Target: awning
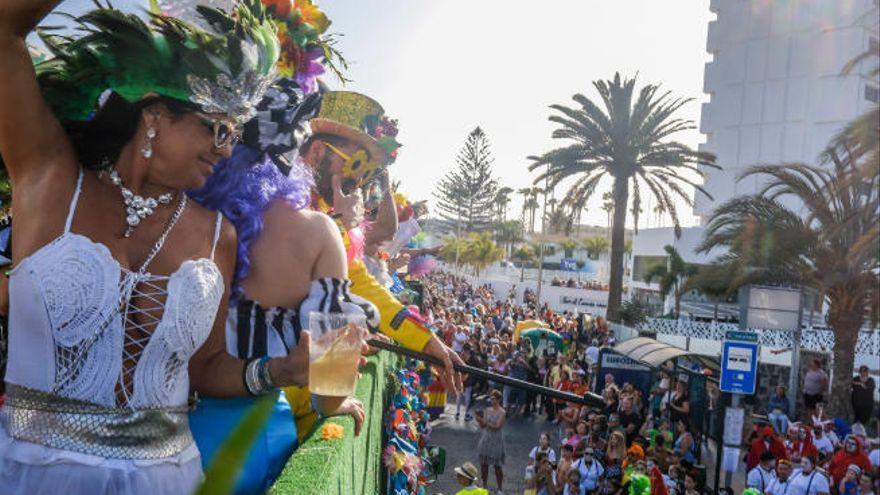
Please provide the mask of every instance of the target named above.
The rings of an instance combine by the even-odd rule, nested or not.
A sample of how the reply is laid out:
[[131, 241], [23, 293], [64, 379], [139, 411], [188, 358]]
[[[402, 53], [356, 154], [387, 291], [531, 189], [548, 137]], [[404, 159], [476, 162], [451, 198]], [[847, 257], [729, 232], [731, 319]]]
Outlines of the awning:
[[696, 353], [646, 337], [636, 337], [621, 342], [613, 347], [613, 351], [654, 368], [658, 368], [664, 363], [675, 358], [682, 357], [695, 361], [705, 367], [718, 371], [720, 367], [717, 358]]

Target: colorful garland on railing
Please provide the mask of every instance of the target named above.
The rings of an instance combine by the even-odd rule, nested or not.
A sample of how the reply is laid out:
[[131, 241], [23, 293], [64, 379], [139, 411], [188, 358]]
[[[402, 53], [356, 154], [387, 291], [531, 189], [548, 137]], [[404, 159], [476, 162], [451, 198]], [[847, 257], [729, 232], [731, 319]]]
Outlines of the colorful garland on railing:
[[387, 414], [385, 431], [389, 441], [383, 452], [383, 463], [389, 472], [390, 495], [424, 495], [426, 482], [425, 447], [431, 430], [426, 413], [418, 374], [407, 369], [397, 369], [396, 378], [400, 385], [395, 391]]

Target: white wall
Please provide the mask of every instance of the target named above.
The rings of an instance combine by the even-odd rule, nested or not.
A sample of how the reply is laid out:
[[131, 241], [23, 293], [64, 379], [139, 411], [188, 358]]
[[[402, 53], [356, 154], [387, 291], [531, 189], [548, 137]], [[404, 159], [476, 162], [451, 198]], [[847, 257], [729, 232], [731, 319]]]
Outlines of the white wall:
[[[541, 301], [547, 303], [554, 311], [563, 311], [568, 310], [585, 312], [597, 316], [606, 316], [608, 292], [583, 289], [577, 289], [562, 287], [554, 287], [549, 284], [549, 279], [545, 278], [541, 294]], [[505, 298], [510, 290], [511, 286], [516, 285], [517, 291], [517, 301], [522, 302], [523, 293], [526, 287], [537, 291], [537, 280], [526, 280], [522, 283], [516, 278], [511, 278], [494, 275], [487, 272], [478, 279], [468, 276], [471, 281], [480, 284], [490, 284], [495, 292], [496, 296], [501, 299]]]
[[865, 85], [879, 85], [857, 72], [845, 77], [841, 76], [841, 70], [847, 62], [867, 48], [871, 37], [878, 38], [876, 27], [866, 28], [856, 21], [871, 8], [872, 0], [792, 0], [774, 1], [752, 0], [713, 0], [709, 8], [718, 15], [709, 25], [706, 48], [715, 58], [705, 66], [704, 91], [710, 95], [710, 102], [703, 104], [700, 129], [706, 136], [706, 142], [699, 149], [715, 153], [722, 171], [706, 168], [705, 188], [712, 194], [714, 201], [698, 194], [694, 210], [705, 222], [713, 208], [734, 196], [755, 193], [762, 186], [758, 177], [737, 183], [736, 176], [751, 165], [762, 163], [803, 162], [815, 164], [818, 156], [829, 140], [843, 125], [868, 109], [871, 103], [864, 98]]

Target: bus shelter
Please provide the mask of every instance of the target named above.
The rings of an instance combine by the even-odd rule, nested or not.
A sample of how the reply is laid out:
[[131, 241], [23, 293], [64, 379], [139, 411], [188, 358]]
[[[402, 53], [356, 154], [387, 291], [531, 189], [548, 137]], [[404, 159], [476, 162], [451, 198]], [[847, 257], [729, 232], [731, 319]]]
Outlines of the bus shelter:
[[[610, 373], [618, 384], [629, 382], [642, 391], [644, 397], [648, 398], [659, 371], [664, 368], [672, 373], [673, 380], [683, 378], [687, 380], [690, 409], [689, 413], [691, 429], [698, 447], [698, 458], [702, 459], [702, 452], [705, 438], [712, 438], [720, 446], [723, 429], [724, 405], [712, 399], [712, 388], [717, 390], [720, 365], [717, 357], [703, 355], [646, 337], [636, 337], [621, 342], [611, 348], [601, 349], [599, 363], [599, 374], [596, 383], [596, 393], [601, 394], [605, 376]], [[716, 468], [716, 487], [718, 483], [718, 474]], [[705, 473], [704, 469], [700, 469], [701, 473]]]

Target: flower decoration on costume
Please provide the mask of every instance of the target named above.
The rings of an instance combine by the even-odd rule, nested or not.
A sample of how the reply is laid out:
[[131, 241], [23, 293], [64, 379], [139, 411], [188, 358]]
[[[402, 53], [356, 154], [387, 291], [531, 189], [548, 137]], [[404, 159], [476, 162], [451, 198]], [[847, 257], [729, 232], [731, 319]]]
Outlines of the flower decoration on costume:
[[322, 440], [342, 439], [344, 435], [344, 427], [341, 425], [336, 423], [328, 422], [323, 425], [321, 433]]
[[340, 70], [333, 64], [336, 59], [344, 68], [347, 64], [333, 47], [333, 38], [325, 34], [331, 23], [325, 14], [310, 0], [261, 0], [274, 19], [278, 32], [278, 40], [281, 46], [281, 53], [278, 64], [278, 70], [282, 77], [293, 79], [307, 95], [318, 91], [317, 78], [325, 73], [325, 63], [339, 78], [344, 80]]
[[377, 116], [373, 114], [364, 119], [363, 126], [367, 134], [374, 138], [380, 148], [382, 148], [389, 158], [389, 164], [394, 162], [398, 155], [398, 149], [403, 146], [396, 140], [399, 131], [398, 126], [398, 120], [389, 118], [385, 115]]
[[388, 471], [392, 495], [421, 495], [425, 493], [426, 478], [428, 467], [425, 460], [428, 455], [426, 441], [431, 432], [427, 416], [424, 412], [424, 401], [419, 377], [415, 372], [405, 369], [396, 370], [396, 377], [401, 385], [394, 395], [386, 419], [386, 434], [389, 439], [387, 445], [383, 451], [383, 463]]

